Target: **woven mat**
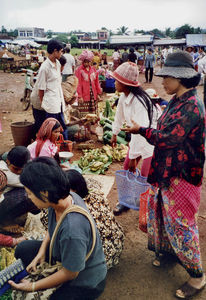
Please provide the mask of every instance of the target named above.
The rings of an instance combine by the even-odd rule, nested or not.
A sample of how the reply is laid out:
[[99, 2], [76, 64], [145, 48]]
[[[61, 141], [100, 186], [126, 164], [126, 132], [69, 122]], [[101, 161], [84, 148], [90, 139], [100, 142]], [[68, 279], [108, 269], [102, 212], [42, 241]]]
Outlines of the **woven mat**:
[[91, 174], [87, 174], [83, 176], [86, 178], [92, 178], [99, 182], [101, 184], [102, 188], [103, 189], [101, 189], [105, 196], [106, 198], [109, 193], [113, 185], [115, 180], [115, 176], [98, 175], [94, 174], [95, 175]]

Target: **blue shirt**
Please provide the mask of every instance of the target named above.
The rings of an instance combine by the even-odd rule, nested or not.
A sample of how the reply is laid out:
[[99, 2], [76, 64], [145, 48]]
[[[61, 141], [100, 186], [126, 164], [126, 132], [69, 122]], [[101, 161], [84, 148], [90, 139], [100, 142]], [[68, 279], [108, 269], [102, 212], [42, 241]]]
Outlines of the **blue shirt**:
[[[107, 269], [100, 237], [97, 228], [96, 231], [96, 242], [95, 247], [89, 259], [85, 262], [86, 255], [90, 250], [92, 246], [92, 232], [90, 224], [87, 218], [83, 215], [79, 213], [69, 213], [63, 221], [59, 229], [54, 243], [52, 255], [55, 261], [59, 261], [62, 263], [63, 267], [73, 272], [79, 272], [78, 277], [69, 283], [71, 286], [78, 286], [88, 288], [95, 288], [106, 277]], [[50, 239], [56, 226], [56, 220], [55, 211], [51, 208], [49, 208], [48, 215], [48, 228]], [[71, 192], [75, 204], [82, 207], [88, 211], [84, 202], [77, 194]]]

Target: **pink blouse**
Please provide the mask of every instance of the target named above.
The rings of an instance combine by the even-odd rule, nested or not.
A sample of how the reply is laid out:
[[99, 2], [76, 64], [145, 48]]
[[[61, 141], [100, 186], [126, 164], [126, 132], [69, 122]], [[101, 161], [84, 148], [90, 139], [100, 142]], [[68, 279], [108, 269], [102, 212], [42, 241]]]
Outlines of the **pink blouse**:
[[[55, 157], [54, 156], [57, 151], [57, 146], [48, 139], [49, 140], [46, 140], [40, 152], [39, 156]], [[35, 141], [26, 148], [29, 150], [31, 157], [32, 161], [35, 157], [36, 159], [36, 153], [35, 155], [36, 149], [37, 141]]]

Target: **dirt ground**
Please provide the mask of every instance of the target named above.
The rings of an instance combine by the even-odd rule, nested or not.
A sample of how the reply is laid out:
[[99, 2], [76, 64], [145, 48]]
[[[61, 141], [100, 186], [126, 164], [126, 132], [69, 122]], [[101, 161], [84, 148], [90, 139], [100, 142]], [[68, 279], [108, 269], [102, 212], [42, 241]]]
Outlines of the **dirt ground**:
[[[147, 250], [147, 236], [138, 229], [138, 211], [131, 210], [116, 218], [122, 224], [126, 236], [125, 245], [119, 265], [109, 270], [106, 288], [104, 294], [98, 299], [103, 300], [157, 300], [161, 299], [168, 300], [175, 299], [174, 292], [188, 277], [187, 273], [181, 266], [174, 264], [168, 264], [158, 269], [152, 266], [153, 253]], [[14, 144], [11, 132], [10, 125], [12, 122], [23, 121], [33, 121], [31, 108], [25, 112], [22, 111], [20, 100], [23, 94], [25, 75], [19, 74], [4, 73], [0, 70], [0, 119], [2, 123], [2, 127], [3, 131], [0, 135], [0, 153], [9, 150]], [[205, 232], [206, 220], [206, 181], [204, 178], [202, 193], [202, 198], [199, 216], [200, 239], [202, 252], [203, 265], [205, 270], [206, 264], [206, 236]], [[144, 84], [144, 75], [140, 73], [140, 81], [144, 89], [149, 88], [155, 88], [162, 98], [169, 99], [162, 87], [160, 78], [154, 77], [152, 84]], [[117, 192], [115, 183], [108, 196], [111, 207], [114, 208], [117, 200]], [[115, 171], [122, 168], [122, 163], [117, 163], [111, 165], [106, 174], [114, 176]], [[206, 289], [196, 299], [201, 300], [206, 299]], [[80, 151], [74, 149], [74, 161], [81, 155]], [[203, 87], [197, 87], [202, 98], [203, 92]], [[97, 147], [102, 143], [96, 142]]]

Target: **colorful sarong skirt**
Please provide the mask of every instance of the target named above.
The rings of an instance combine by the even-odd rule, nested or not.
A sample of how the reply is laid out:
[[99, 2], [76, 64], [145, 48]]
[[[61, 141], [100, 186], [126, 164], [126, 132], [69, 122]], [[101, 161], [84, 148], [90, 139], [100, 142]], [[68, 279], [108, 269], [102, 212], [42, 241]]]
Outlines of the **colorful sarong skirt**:
[[197, 224], [198, 208], [199, 210], [201, 188], [193, 185], [187, 182], [184, 179], [172, 178], [170, 188], [162, 188], [161, 190], [155, 187], [151, 187], [148, 206], [148, 248], [157, 254], [161, 253], [164, 254], [169, 253], [177, 256], [177, 258], [190, 275], [192, 277], [201, 277], [203, 273], [202, 268], [200, 253], [199, 236]]

